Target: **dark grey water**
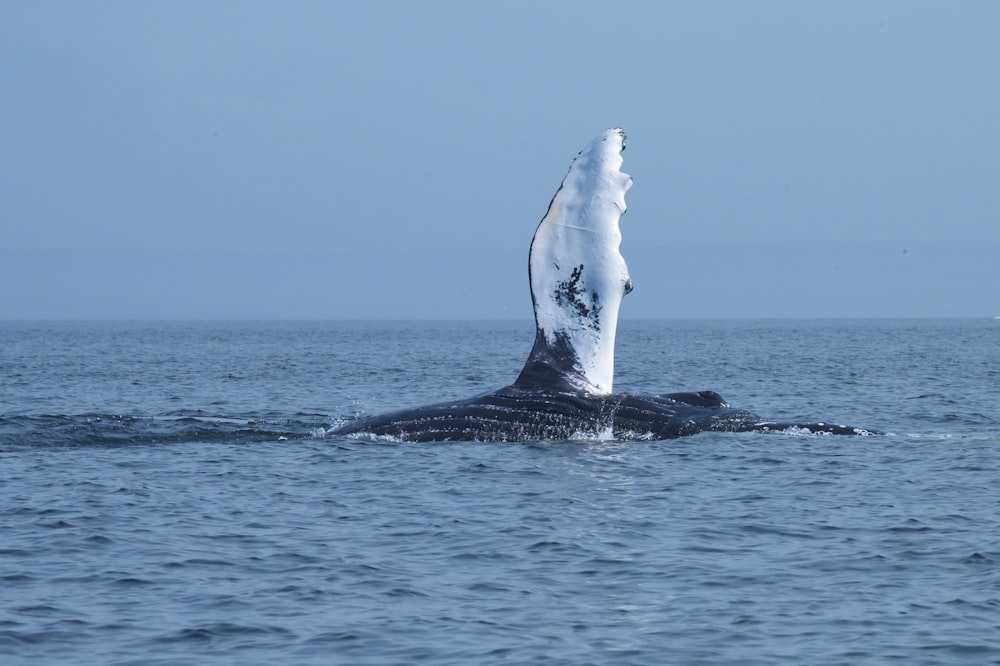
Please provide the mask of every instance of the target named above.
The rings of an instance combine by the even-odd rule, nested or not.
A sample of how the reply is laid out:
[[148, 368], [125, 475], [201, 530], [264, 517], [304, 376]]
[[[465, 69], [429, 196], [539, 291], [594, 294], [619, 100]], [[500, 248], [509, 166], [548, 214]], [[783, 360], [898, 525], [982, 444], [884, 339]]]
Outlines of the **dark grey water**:
[[1000, 663], [1000, 321], [622, 322], [616, 388], [631, 391], [718, 390], [733, 404], [778, 420], [828, 419], [881, 429], [891, 434], [871, 438], [711, 433], [665, 442], [580, 441], [533, 444], [406, 444], [332, 439], [324, 432], [350, 416], [485, 391], [512, 381], [531, 346], [531, 323], [0, 323], [0, 661], [7, 663], [248, 663], [451, 663], [906, 664]]

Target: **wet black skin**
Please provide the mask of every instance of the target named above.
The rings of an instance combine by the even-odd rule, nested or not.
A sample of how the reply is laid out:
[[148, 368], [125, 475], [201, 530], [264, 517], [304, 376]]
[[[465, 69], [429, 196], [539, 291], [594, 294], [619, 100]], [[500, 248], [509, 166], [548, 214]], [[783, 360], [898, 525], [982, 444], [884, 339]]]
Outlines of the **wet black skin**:
[[562, 392], [515, 384], [485, 395], [358, 419], [330, 433], [343, 436], [363, 433], [417, 442], [450, 441], [526, 441], [578, 439], [608, 434], [619, 440], [658, 440], [675, 438], [707, 431], [736, 432], [777, 432], [791, 430], [845, 435], [876, 434], [866, 430], [822, 423], [768, 423], [749, 411], [730, 407], [719, 394], [709, 391], [655, 395], [642, 395], [626, 393], [596, 396], [570, 391]]

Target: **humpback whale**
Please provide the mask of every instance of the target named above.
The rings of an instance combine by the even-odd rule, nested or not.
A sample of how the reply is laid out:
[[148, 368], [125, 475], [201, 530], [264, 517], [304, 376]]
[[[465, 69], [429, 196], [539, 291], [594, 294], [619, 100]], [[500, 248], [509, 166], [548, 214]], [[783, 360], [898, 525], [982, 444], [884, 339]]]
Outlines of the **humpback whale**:
[[529, 252], [529, 280], [536, 325], [535, 341], [526, 362], [513, 384], [480, 396], [356, 419], [332, 430], [329, 434], [384, 436], [406, 441], [517, 441], [560, 440], [609, 436], [621, 440], [657, 440], [686, 436], [705, 431], [768, 432], [787, 431], [854, 435], [877, 434], [867, 429], [823, 423], [771, 423], [746, 410], [731, 407], [717, 392], [707, 391], [645, 395], [613, 392], [614, 346], [620, 303], [633, 288], [626, 263], [619, 250], [621, 239], [619, 220], [626, 210], [625, 194], [632, 184], [632, 177], [620, 171], [626, 135], [622, 129], [609, 129], [597, 137], [575, 157], [534, 234]]

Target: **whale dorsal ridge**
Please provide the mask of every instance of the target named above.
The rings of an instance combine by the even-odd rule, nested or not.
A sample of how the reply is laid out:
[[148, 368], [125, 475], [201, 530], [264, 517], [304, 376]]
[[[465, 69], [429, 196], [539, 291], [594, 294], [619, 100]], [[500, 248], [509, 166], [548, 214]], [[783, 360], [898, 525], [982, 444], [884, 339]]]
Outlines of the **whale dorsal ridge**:
[[575, 158], [535, 232], [529, 254], [529, 278], [536, 324], [536, 340], [515, 386], [558, 388], [594, 394], [607, 394], [612, 391], [614, 368], [614, 348], [619, 308], [622, 298], [631, 288], [627, 265], [619, 250], [621, 238], [619, 219], [626, 209], [624, 195], [633, 183], [631, 177], [620, 171], [626, 135], [622, 129], [611, 129], [598, 136]]

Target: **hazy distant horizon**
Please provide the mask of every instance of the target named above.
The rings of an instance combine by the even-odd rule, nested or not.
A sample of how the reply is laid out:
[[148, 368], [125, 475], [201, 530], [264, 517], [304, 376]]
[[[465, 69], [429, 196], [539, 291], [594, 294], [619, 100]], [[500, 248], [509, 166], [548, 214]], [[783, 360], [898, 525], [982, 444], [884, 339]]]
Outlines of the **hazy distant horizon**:
[[0, 30], [0, 73], [7, 87], [0, 125], [0, 319], [531, 319], [526, 260], [531, 236], [576, 152], [609, 126], [629, 133], [622, 169], [633, 176], [621, 244], [636, 290], [622, 303], [622, 318], [805, 318], [992, 317], [1000, 315], [1000, 67], [1000, 4], [990, 2], [786, 4], [634, 3], [554, 2], [525, 7], [434, 2], [392, 5], [303, 2], [290, 7], [251, 1], [210, 3], [19, 3], [7, 8]]

